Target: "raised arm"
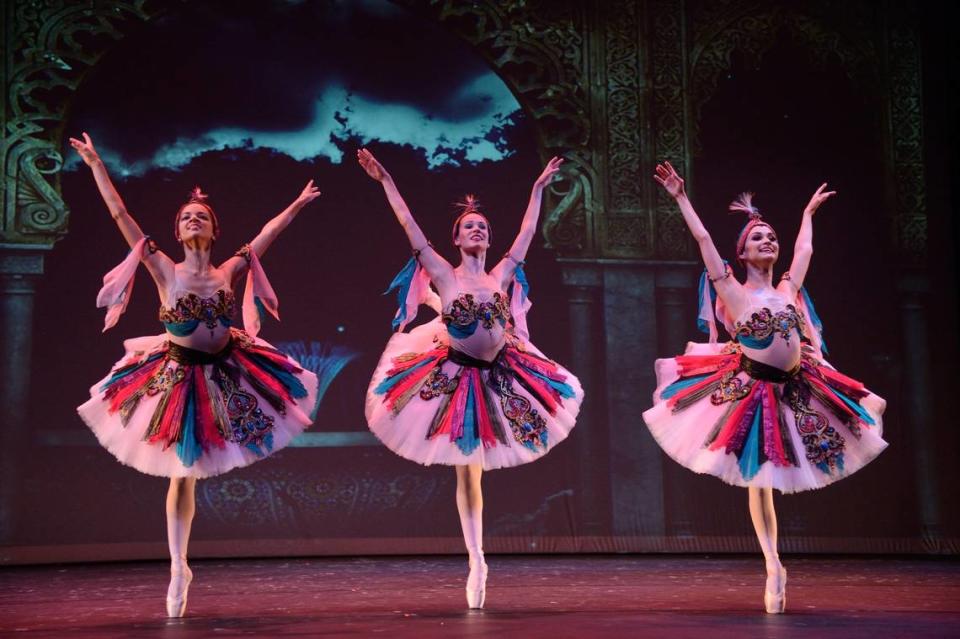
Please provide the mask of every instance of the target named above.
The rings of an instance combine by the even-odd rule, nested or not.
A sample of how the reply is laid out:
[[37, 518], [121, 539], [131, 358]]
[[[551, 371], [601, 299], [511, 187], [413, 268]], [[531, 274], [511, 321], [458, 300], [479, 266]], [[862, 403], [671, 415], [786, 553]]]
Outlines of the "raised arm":
[[319, 188], [314, 185], [314, 181], [310, 180], [294, 201], [284, 210], [265, 224], [258, 235], [249, 243], [258, 256], [263, 256], [269, 247], [278, 236], [293, 220], [304, 207], [321, 195]]
[[684, 220], [697, 243], [709, 277], [714, 282], [718, 295], [724, 298], [740, 291], [742, 286], [732, 277], [727, 276], [727, 268], [719, 254], [710, 236], [693, 207], [685, 192], [684, 181], [668, 161], [656, 166], [656, 173], [653, 178], [676, 200]]
[[[143, 231], [127, 210], [125, 205], [111, 180], [104, 164], [99, 156], [89, 135], [84, 131], [83, 140], [69, 138], [70, 144], [78, 153], [84, 162], [91, 170], [99, 191], [111, 215], [128, 244], [131, 248], [144, 237]], [[145, 253], [143, 260], [155, 282], [162, 290], [173, 274], [174, 263], [166, 255], [159, 251]]]
[[784, 278], [797, 289], [793, 293], [799, 290], [802, 286], [809, 267], [813, 251], [813, 246], [812, 242], [813, 234], [812, 222], [813, 216], [821, 204], [834, 195], [836, 191], [825, 191], [828, 183], [823, 183], [813, 195], [803, 212], [801, 224], [795, 243], [793, 259], [789, 271], [789, 278]]
[[[293, 220], [304, 207], [322, 194], [311, 179], [294, 201], [281, 212], [266, 223], [250, 243], [250, 248], [258, 257], [262, 257], [278, 236]], [[237, 254], [223, 263], [220, 268], [227, 270], [230, 274], [230, 280], [240, 275], [247, 265], [246, 260]]]
[[533, 185], [528, 205], [524, 214], [519, 232], [505, 257], [491, 270], [491, 275], [499, 281], [502, 288], [506, 288], [517, 267], [525, 258], [537, 229], [542, 202], [543, 191], [560, 169], [564, 159], [554, 156], [548, 163]]
[[418, 253], [420, 262], [438, 289], [454, 285], [453, 268], [429, 243], [399, 192], [391, 176], [367, 149], [360, 149], [357, 153], [358, 162], [370, 177], [382, 185], [387, 199], [407, 237], [413, 250]]

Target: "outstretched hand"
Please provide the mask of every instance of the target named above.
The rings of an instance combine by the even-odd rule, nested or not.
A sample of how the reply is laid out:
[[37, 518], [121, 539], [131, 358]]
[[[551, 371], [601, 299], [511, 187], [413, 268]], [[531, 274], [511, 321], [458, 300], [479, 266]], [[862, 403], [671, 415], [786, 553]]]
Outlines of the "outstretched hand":
[[554, 176], [560, 171], [560, 168], [564, 161], [563, 158], [555, 156], [549, 161], [541, 174], [534, 183], [534, 189], [542, 189], [552, 182]]
[[357, 151], [357, 158], [359, 163], [369, 176], [378, 182], [382, 182], [386, 178], [390, 176], [382, 165], [376, 159], [365, 147]]
[[85, 132], [82, 132], [83, 139], [82, 141], [76, 138], [69, 138], [70, 144], [78, 153], [86, 165], [91, 167], [100, 162], [100, 158], [89, 135]]
[[684, 181], [668, 161], [656, 165], [656, 173], [653, 177], [658, 183], [662, 185], [671, 197], [677, 198], [685, 194], [684, 187]]
[[827, 187], [827, 183], [823, 183], [813, 195], [805, 208], [804, 213], [812, 215], [816, 212], [820, 205], [828, 199], [836, 194], [836, 191], [823, 191]]
[[304, 188], [295, 201], [295, 204], [302, 207], [308, 204], [321, 195], [321, 192], [318, 187], [314, 186], [314, 181], [311, 179]]

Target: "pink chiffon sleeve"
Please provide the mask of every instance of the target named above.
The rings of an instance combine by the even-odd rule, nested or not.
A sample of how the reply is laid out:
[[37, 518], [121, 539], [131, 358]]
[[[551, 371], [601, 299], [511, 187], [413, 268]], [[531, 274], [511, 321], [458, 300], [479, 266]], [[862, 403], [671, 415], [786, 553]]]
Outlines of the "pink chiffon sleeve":
[[149, 236], [144, 236], [133, 246], [125, 259], [103, 276], [103, 285], [97, 295], [96, 304], [97, 308], [107, 308], [103, 332], [105, 332], [114, 326], [125, 311], [131, 297], [135, 279], [136, 270], [143, 256], [145, 250], [149, 245]]

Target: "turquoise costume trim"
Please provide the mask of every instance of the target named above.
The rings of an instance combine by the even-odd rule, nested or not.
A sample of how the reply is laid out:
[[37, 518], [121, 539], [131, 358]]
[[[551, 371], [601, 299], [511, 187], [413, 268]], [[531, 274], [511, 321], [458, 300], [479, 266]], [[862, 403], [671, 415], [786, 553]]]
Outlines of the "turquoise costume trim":
[[814, 327], [820, 335], [821, 346], [821, 350], [824, 355], [829, 355], [826, 343], [823, 337], [823, 325], [821, 320], [815, 309], [812, 299], [807, 292], [805, 287], [801, 287], [799, 292], [805, 302], [807, 309], [809, 318]]
[[510, 317], [507, 299], [499, 292], [495, 292], [490, 301], [478, 302], [473, 294], [467, 293], [461, 293], [452, 303], [449, 310], [442, 314], [442, 320], [447, 326], [449, 334], [455, 339], [464, 339], [473, 335], [481, 323], [485, 329], [493, 329], [495, 322], [505, 327]]
[[159, 318], [168, 332], [179, 337], [190, 336], [202, 322], [212, 331], [219, 325], [228, 328], [232, 325], [231, 317], [236, 313], [236, 307], [234, 295], [230, 290], [220, 289], [213, 295], [209, 297], [201, 297], [194, 293], [188, 293], [178, 298], [173, 308], [160, 307]]
[[397, 289], [397, 295], [399, 311], [392, 321], [392, 327], [395, 331], [407, 318], [407, 299], [418, 265], [418, 261], [416, 257], [411, 257], [403, 268], [399, 271], [383, 294], [386, 295]]

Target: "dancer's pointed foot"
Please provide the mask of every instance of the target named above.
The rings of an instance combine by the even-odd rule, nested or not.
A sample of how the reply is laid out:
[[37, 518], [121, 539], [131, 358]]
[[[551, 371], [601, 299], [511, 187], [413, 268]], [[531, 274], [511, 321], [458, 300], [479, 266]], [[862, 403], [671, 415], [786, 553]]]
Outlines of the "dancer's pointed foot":
[[166, 601], [167, 615], [171, 618], [179, 618], [184, 615], [187, 599], [188, 590], [193, 577], [191, 569], [185, 564], [171, 567], [171, 578], [168, 589]]
[[487, 565], [482, 554], [479, 557], [470, 559], [469, 563], [470, 571], [467, 579], [466, 588], [466, 597], [469, 609], [482, 609], [485, 601], [485, 589], [488, 570]]
[[766, 612], [770, 614], [779, 614], [784, 612], [786, 601], [785, 590], [787, 578], [787, 573], [783, 566], [779, 564], [768, 568], [764, 597], [764, 601]]

